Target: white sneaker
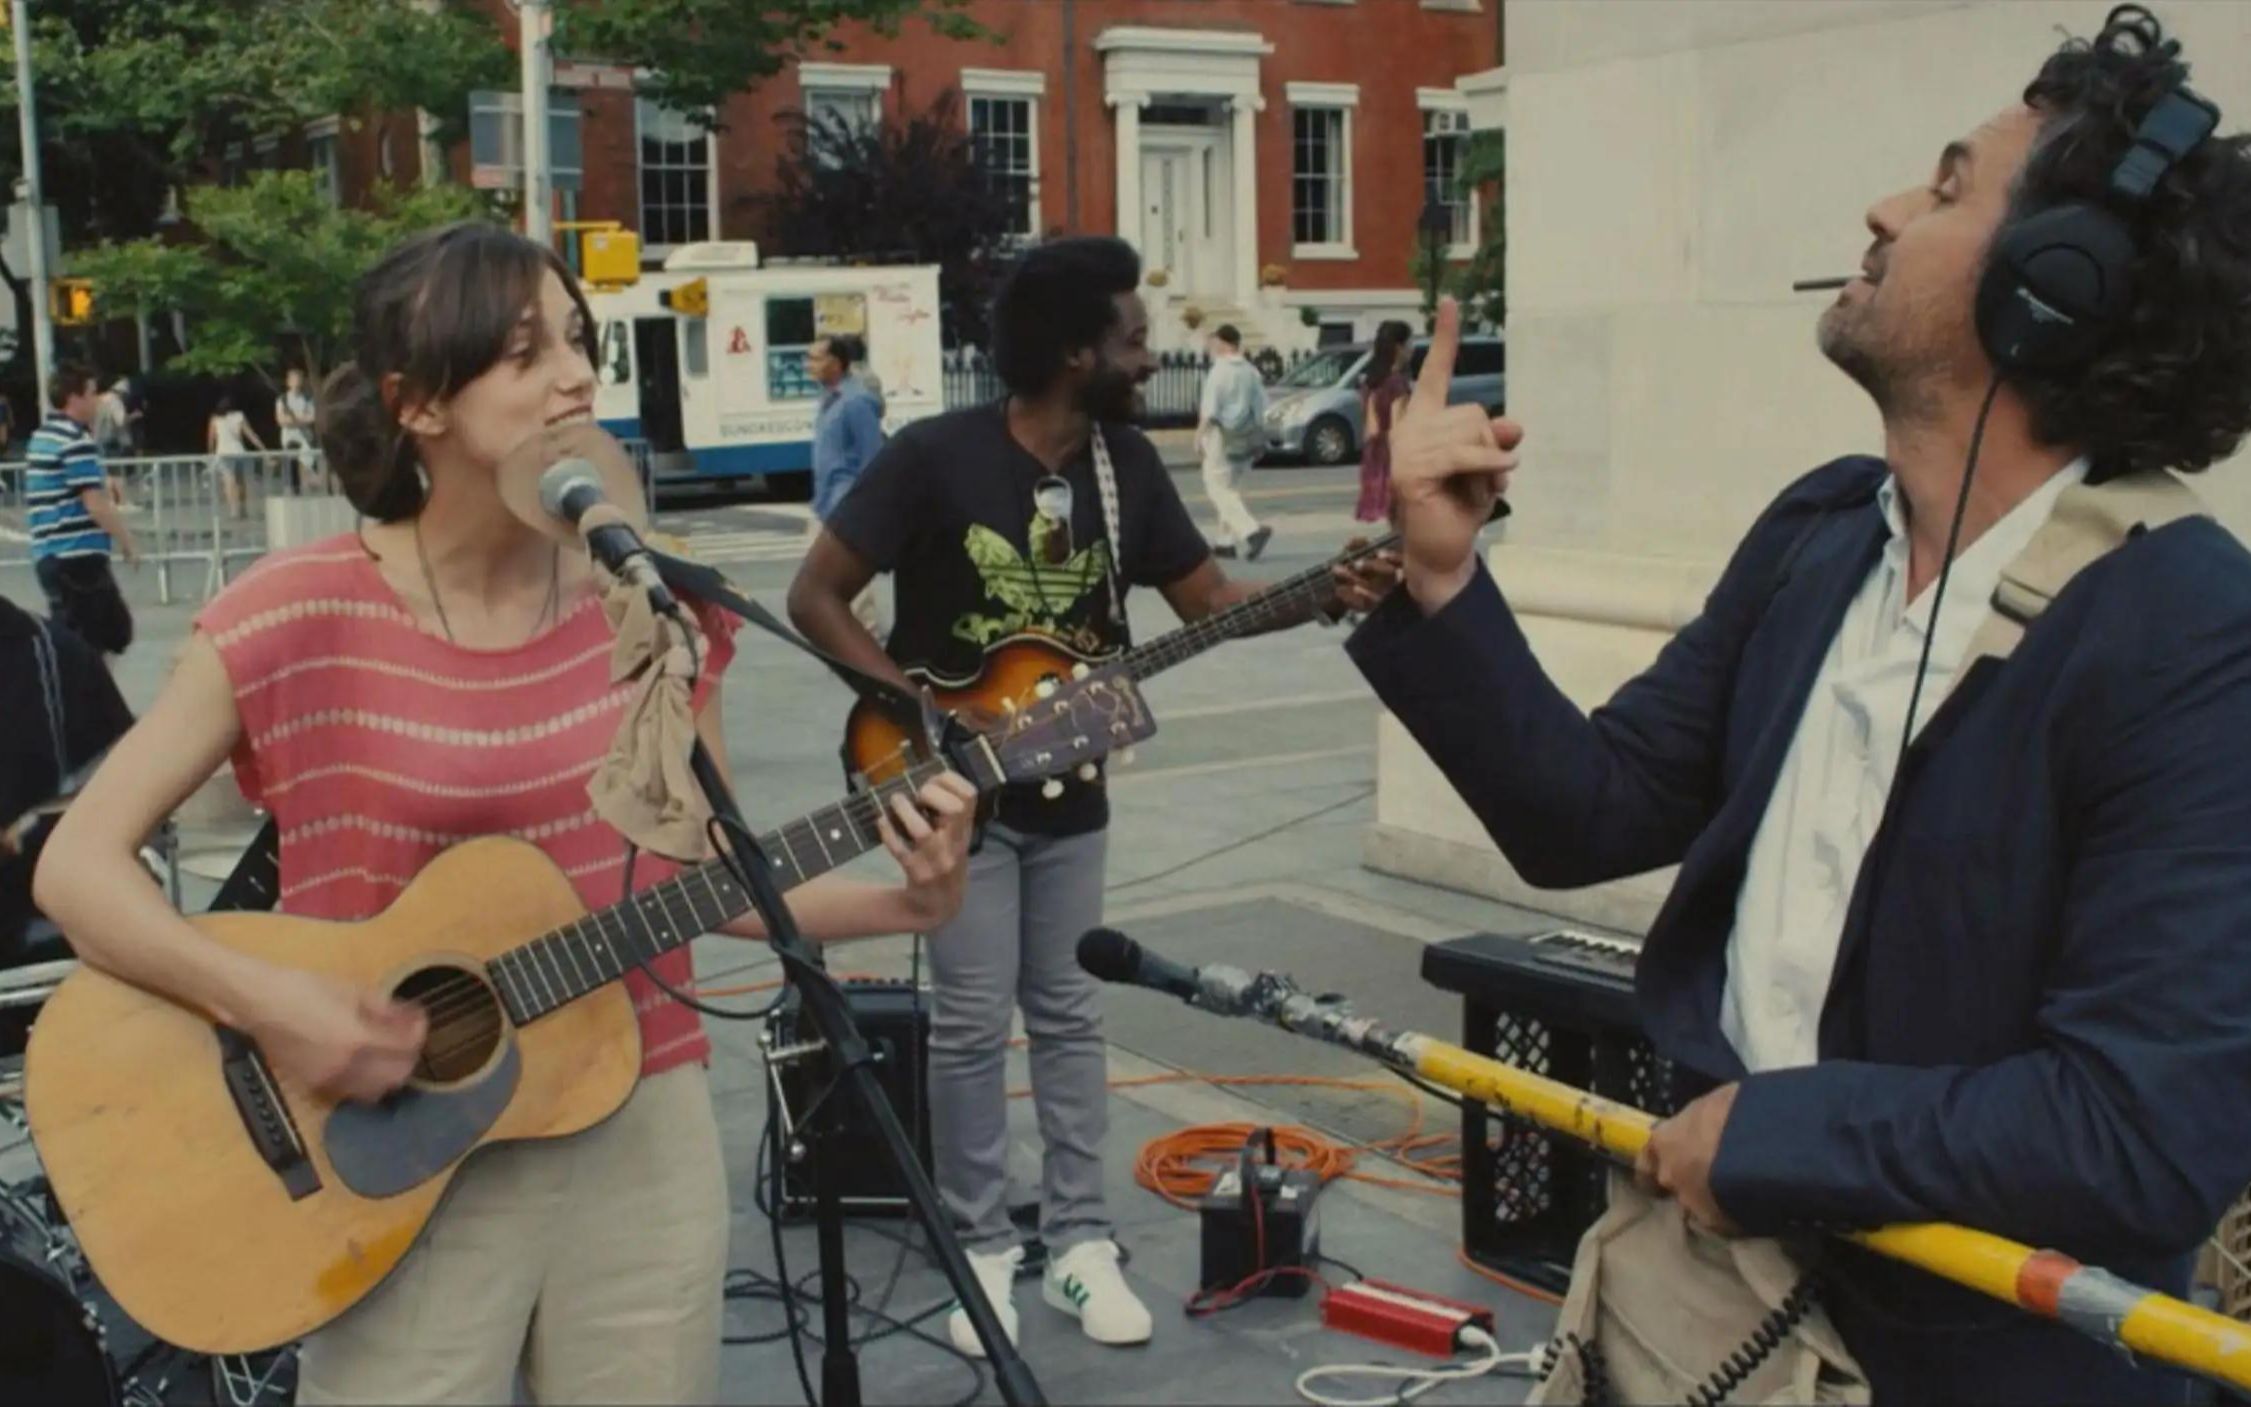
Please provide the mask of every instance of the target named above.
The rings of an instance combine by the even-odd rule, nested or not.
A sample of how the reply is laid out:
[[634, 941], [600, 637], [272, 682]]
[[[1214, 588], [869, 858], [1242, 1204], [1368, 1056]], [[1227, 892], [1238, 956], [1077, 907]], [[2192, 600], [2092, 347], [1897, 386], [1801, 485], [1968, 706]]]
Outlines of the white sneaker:
[[1048, 1305], [1078, 1318], [1086, 1335], [1098, 1343], [1115, 1346], [1146, 1343], [1152, 1336], [1153, 1322], [1148, 1309], [1126, 1284], [1118, 1267], [1119, 1250], [1112, 1240], [1105, 1238], [1079, 1243], [1051, 1261], [1043, 1280], [1043, 1297]]
[[[1019, 1315], [1012, 1301], [1013, 1282], [1026, 1253], [1019, 1243], [1001, 1252], [968, 1252], [968, 1258], [977, 1280], [1012, 1345], [1018, 1343]], [[952, 1343], [960, 1352], [975, 1358], [985, 1358], [985, 1351], [975, 1332], [965, 1308], [956, 1307], [948, 1318], [948, 1330]]]

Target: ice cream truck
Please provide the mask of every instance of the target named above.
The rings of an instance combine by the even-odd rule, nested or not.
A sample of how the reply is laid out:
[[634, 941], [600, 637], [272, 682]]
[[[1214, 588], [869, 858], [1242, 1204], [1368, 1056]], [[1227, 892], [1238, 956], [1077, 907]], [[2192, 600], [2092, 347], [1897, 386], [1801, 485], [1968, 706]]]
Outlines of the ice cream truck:
[[813, 418], [821, 388], [806, 371], [806, 353], [817, 337], [847, 333], [861, 336], [869, 349], [865, 366], [880, 387], [887, 431], [944, 408], [937, 266], [856, 267], [802, 263], [761, 264], [755, 243], [687, 244], [669, 254], [661, 272], [644, 273], [630, 284], [588, 290], [600, 341], [596, 417], [614, 436], [644, 445], [657, 483], [810, 477]]

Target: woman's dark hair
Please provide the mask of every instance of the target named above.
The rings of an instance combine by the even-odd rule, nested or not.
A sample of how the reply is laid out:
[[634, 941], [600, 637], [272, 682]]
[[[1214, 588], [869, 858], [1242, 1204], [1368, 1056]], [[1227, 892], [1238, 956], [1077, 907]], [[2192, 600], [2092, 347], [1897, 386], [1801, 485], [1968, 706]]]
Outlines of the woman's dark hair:
[[237, 408], [232, 393], [222, 393], [215, 404], [212, 412], [214, 416], [224, 415], [232, 412]]
[[[2194, 473], [2231, 454], [2251, 425], [2251, 138], [2213, 135], [2167, 174], [2132, 221], [2138, 241], [2129, 317], [2087, 367], [2057, 376], [2018, 375], [2011, 381], [2029, 408], [2032, 432], [2044, 443], [2077, 448], [2088, 457], [2094, 479], [2158, 467]], [[2042, 130], [2011, 197], [2011, 220], [2074, 200], [2105, 203], [2112, 174], [2151, 108], [2188, 77], [2178, 41], [2166, 38], [2158, 21], [2138, 5], [2119, 5], [2092, 41], [2071, 40], [2048, 59], [2022, 96], [2043, 118]]]
[[1412, 334], [1412, 330], [1406, 322], [1398, 320], [1385, 320], [1378, 327], [1367, 371], [1363, 374], [1363, 383], [1370, 391], [1384, 384], [1398, 367], [1403, 351]]
[[[561, 277], [583, 314], [589, 362], [598, 362], [592, 314], [569, 267], [552, 251], [497, 224], [470, 219], [409, 238], [360, 278], [354, 297], [355, 356], [333, 373], [320, 390], [316, 424], [321, 448], [351, 502], [362, 513], [383, 523], [412, 518], [426, 502], [412, 437], [398, 422], [399, 409], [453, 394], [497, 364], [526, 308], [538, 307], [543, 277], [550, 268]], [[382, 387], [393, 374], [400, 378], [388, 400]]]
[[993, 364], [1002, 382], [1020, 395], [1038, 395], [1054, 383], [1070, 354], [1097, 344], [1117, 320], [1116, 295], [1134, 292], [1140, 281], [1140, 258], [1128, 243], [1113, 237], [1075, 237], [1043, 243], [1026, 252], [1006, 275], [995, 297], [992, 319]]

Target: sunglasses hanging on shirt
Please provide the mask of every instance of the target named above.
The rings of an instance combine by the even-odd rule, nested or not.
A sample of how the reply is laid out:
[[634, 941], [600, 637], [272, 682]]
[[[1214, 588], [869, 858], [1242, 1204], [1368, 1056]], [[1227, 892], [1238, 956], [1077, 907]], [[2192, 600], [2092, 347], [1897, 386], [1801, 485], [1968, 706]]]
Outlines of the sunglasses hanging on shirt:
[[1027, 545], [1033, 560], [1052, 566], [1059, 566], [1069, 562], [1074, 550], [1072, 524], [1074, 497], [1071, 485], [1060, 476], [1049, 474], [1040, 478], [1033, 486], [1035, 518], [1030, 531], [1032, 539]]

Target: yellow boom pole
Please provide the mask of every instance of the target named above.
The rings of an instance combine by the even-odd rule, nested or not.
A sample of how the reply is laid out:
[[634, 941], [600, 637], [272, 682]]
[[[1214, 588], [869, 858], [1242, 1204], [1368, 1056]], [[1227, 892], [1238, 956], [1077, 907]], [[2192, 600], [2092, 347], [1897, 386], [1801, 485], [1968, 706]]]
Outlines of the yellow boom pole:
[[[1953, 1224], [1920, 1222], [1842, 1234], [1843, 1238], [2114, 1345], [2239, 1388], [2251, 1388], [2251, 1326], [2130, 1282], [2053, 1250], [2038, 1250], [2001, 1237]], [[1344, 1003], [1306, 996], [1285, 978], [1261, 972], [1222, 1002], [1204, 1001], [1215, 1009], [1264, 1017], [1284, 1029], [1354, 1049], [1470, 1099], [1505, 1110], [1630, 1162], [1647, 1141], [1656, 1120], [1648, 1113], [1416, 1032], [1395, 1033], [1352, 1013]]]

